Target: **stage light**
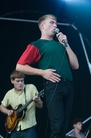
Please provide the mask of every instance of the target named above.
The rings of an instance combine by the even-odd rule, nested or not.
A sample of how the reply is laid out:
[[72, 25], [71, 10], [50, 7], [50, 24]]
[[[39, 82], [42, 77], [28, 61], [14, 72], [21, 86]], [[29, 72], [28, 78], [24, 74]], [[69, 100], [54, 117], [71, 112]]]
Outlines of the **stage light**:
[[78, 3], [79, 4], [80, 3], [84, 3], [88, 1], [86, 0], [62, 0], [62, 1], [70, 3], [75, 3], [73, 4]]

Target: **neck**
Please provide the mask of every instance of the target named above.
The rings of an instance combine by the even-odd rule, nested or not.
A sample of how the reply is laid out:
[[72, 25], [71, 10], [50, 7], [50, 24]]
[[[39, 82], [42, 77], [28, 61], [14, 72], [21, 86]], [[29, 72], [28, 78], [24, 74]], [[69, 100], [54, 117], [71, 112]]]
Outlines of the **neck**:
[[15, 89], [16, 94], [17, 93], [20, 93], [23, 89]]
[[53, 39], [53, 36], [43, 35], [42, 34], [40, 39], [51, 40]]
[[74, 129], [76, 136], [80, 135], [80, 130], [76, 129]]

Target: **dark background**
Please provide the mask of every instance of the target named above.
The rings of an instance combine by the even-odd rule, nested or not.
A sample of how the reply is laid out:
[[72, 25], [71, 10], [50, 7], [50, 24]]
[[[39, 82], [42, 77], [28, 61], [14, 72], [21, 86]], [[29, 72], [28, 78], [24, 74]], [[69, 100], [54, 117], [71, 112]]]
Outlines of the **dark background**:
[[[78, 58], [80, 66], [79, 70], [73, 71], [74, 84], [74, 88], [75, 92], [73, 109], [69, 127], [68, 131], [72, 129], [72, 120], [77, 117], [79, 117], [83, 119], [83, 121], [87, 119], [91, 116], [91, 75], [89, 71], [88, 64], [86, 58], [79, 35], [79, 33], [81, 33], [85, 46], [89, 61], [90, 63], [91, 61], [91, 33], [90, 35], [91, 29], [91, 1], [89, 0], [69, 0], [71, 1], [63, 0], [25, 0], [2, 0], [4, 1], [0, 1], [0, 101], [1, 101], [7, 91], [13, 87], [10, 82], [9, 76], [10, 74], [15, 68], [16, 63], [22, 53], [30, 42], [35, 40], [39, 38], [40, 37], [40, 33], [37, 25], [38, 24], [33, 21], [37, 21], [39, 17], [45, 14], [49, 14], [50, 13], [55, 15], [58, 19], [58, 23], [63, 23], [63, 26], [62, 24], [58, 25], [58, 27], [63, 33], [67, 35], [69, 43], [71, 47], [76, 54]], [[40, 138], [48, 138], [50, 133], [49, 125], [47, 124], [48, 120], [48, 118], [45, 104], [45, 100], [46, 99], [42, 98], [44, 102], [44, 107], [41, 111], [37, 109], [38, 132]], [[26, 76], [25, 82], [28, 83], [32, 83], [36, 85], [39, 91], [43, 88], [42, 78], [37, 76]], [[0, 114], [0, 135], [1, 135], [5, 137], [6, 133], [5, 126], [4, 127], [5, 119], [5, 115], [1, 113]], [[85, 132], [88, 127], [89, 126], [91, 121], [90, 122], [90, 118], [83, 126], [83, 132]], [[73, 25], [78, 29], [76, 30], [71, 26]], [[65, 27], [65, 23], [70, 25]], [[19, 19], [18, 21], [16, 20], [15, 21], [12, 19]], [[91, 134], [89, 133], [88, 137], [90, 137]], [[9, 21], [8, 19], [4, 18], [9, 18]], [[22, 19], [24, 20], [19, 20]]]

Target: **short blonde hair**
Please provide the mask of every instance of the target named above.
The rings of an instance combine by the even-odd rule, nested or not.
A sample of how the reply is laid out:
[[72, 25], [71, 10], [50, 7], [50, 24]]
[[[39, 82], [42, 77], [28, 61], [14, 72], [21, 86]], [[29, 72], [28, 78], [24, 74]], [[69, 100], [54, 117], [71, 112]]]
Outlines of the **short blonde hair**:
[[51, 18], [57, 21], [57, 20], [56, 16], [55, 16], [51, 14], [47, 14], [42, 16], [41, 16], [38, 21], [38, 25], [40, 29], [40, 27], [41, 23], [45, 20], [49, 18]]

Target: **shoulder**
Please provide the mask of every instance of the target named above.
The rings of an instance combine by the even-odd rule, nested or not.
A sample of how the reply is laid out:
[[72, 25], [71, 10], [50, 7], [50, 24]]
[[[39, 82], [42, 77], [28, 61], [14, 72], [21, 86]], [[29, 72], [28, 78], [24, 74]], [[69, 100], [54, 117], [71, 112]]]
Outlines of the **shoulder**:
[[33, 84], [27, 84], [25, 85], [26, 89], [26, 92], [29, 97], [30, 97], [33, 96], [31, 97], [35, 96], [36, 93], [38, 93], [38, 91], [35, 85]]
[[13, 88], [9, 90], [8, 90], [6, 94], [4, 95], [9, 95], [13, 94], [14, 90], [14, 88]]
[[39, 38], [38, 40], [31, 42], [30, 45], [33, 45], [37, 47], [38, 46], [41, 44], [41, 40]]
[[75, 136], [75, 132], [73, 131], [72, 131], [69, 136]]
[[84, 132], [83, 134], [81, 131], [81, 134], [82, 138], [85, 138]]
[[33, 84], [25, 84], [26, 87], [37, 87]]
[[25, 85], [26, 89], [30, 89], [32, 91], [37, 91], [37, 89], [35, 85], [33, 84], [27, 84]]

